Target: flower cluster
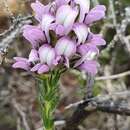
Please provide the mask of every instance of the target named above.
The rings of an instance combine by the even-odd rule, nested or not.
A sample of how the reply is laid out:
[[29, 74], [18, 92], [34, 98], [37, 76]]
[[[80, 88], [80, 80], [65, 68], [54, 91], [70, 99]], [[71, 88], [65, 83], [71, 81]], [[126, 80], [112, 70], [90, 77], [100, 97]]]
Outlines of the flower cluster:
[[105, 17], [105, 13], [106, 9], [104, 5], [98, 5], [90, 10], [90, 0], [54, 0], [54, 2], [47, 4], [49, 5], [44, 5], [37, 0], [35, 1], [37, 2], [30, 4], [35, 14], [35, 18], [38, 22], [38, 25], [34, 26], [30, 25], [25, 25], [23, 28], [23, 36], [31, 43], [32, 47], [31, 51], [28, 58], [16, 57], [14, 58], [16, 62], [13, 65], [14, 68], [19, 68], [40, 74], [46, 73], [54, 69], [58, 66], [63, 66], [69, 68], [73, 68], [85, 71], [94, 75], [97, 73], [97, 69], [98, 65], [96, 58], [99, 53], [98, 45], [99, 46], [107, 44], [100, 34], [93, 34], [90, 30], [91, 25], [95, 22]]

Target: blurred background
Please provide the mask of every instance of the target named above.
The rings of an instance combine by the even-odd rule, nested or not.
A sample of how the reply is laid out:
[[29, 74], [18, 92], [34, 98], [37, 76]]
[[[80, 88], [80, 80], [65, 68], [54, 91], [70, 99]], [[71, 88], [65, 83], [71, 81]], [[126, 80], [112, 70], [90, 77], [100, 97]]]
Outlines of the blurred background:
[[[30, 22], [34, 19], [26, 18], [27, 16], [31, 16], [31, 11], [30, 4], [34, 0], [0, 0], [0, 47], [8, 44], [9, 46], [7, 50], [0, 54], [0, 130], [40, 130], [41, 124], [40, 116], [38, 113], [38, 107], [36, 89], [37, 91], [35, 79], [27, 73], [21, 70], [14, 70], [11, 66], [13, 62], [13, 56], [22, 56], [26, 57], [29, 53], [30, 47], [29, 43], [23, 38], [20, 31], [22, 26], [27, 23], [32, 23]], [[113, 94], [113, 93], [130, 91], [130, 26], [130, 0], [91, 0], [91, 7], [93, 7], [97, 4], [105, 4], [107, 8], [107, 13], [105, 19], [95, 24], [92, 28], [93, 32], [102, 34], [107, 42], [107, 44], [105, 47], [101, 48], [101, 52], [99, 58], [99, 62], [101, 65], [98, 73], [95, 79], [93, 94], [95, 96], [106, 94]], [[86, 78], [84, 74], [80, 74], [74, 71], [75, 70], [71, 70], [62, 75], [60, 82], [60, 102], [55, 113], [55, 119], [61, 120], [64, 119], [69, 118], [73, 111], [73, 109], [69, 110], [65, 110], [65, 107], [70, 104], [80, 101], [84, 97], [85, 85], [85, 80]], [[130, 130], [130, 117], [115, 115], [111, 114], [96, 112], [88, 118], [79, 126], [79, 130]], [[13, 17], [21, 19], [14, 25], [12, 21]], [[124, 94], [123, 97], [130, 104], [130, 97]], [[47, 0], [41, 0], [44, 4], [50, 2]]]

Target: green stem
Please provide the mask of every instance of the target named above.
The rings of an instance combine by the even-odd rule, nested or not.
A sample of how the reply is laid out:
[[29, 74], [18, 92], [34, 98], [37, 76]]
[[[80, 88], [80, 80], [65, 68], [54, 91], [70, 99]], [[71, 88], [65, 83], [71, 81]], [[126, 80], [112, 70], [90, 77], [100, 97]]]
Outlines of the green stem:
[[49, 75], [42, 75], [38, 76], [38, 89], [39, 87], [38, 91], [39, 95], [38, 94], [39, 103], [40, 107], [41, 117], [43, 121], [43, 126], [44, 130], [55, 130], [53, 116], [53, 114], [56, 108], [58, 101], [58, 83], [60, 76], [60, 75], [59, 71], [54, 71]]

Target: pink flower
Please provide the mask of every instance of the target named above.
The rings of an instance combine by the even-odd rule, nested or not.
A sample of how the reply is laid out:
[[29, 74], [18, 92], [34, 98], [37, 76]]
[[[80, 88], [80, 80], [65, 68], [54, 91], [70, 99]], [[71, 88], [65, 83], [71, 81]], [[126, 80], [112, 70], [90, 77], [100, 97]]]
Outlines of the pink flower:
[[74, 25], [73, 29], [76, 35], [77, 35], [78, 41], [78, 45], [82, 43], [86, 43], [85, 42], [89, 33], [88, 30], [88, 28], [85, 24], [81, 23], [78, 23], [74, 24]]
[[86, 61], [82, 64], [79, 66], [79, 69], [88, 73], [94, 76], [97, 72], [97, 69], [99, 65], [97, 62], [98, 61], [91, 60], [87, 60], [89, 61]]
[[94, 34], [90, 33], [89, 38], [88, 36], [87, 44], [94, 46], [101, 46], [106, 45], [106, 42], [100, 34]]
[[12, 66], [13, 68], [17, 68], [26, 70], [26, 71], [30, 70], [30, 64], [28, 60], [29, 59], [18, 57], [14, 57], [15, 62]]
[[80, 8], [79, 12], [80, 12], [79, 18], [79, 22], [83, 23], [82, 22], [84, 21], [85, 17], [85, 15], [89, 12], [90, 4], [90, 0], [74, 0], [76, 4], [78, 4]]
[[41, 46], [39, 49], [39, 53], [40, 61], [42, 64], [46, 64], [50, 67], [52, 67], [54, 62], [55, 62], [56, 57], [56, 53], [54, 49], [55, 48], [53, 48], [50, 46], [46, 44], [46, 45]]
[[43, 14], [42, 21], [41, 25], [42, 23], [41, 27], [42, 25], [42, 30], [44, 31], [47, 38], [47, 40], [50, 44], [50, 38], [49, 33], [50, 27], [52, 23], [55, 19], [54, 16], [53, 16], [50, 14]]
[[34, 49], [32, 49], [29, 55], [29, 57], [28, 61], [31, 62], [35, 62], [39, 61], [38, 51]]
[[76, 52], [76, 43], [68, 38], [69, 37], [64, 37], [60, 39], [59, 39], [57, 43], [56, 42], [55, 50], [58, 56], [59, 55], [60, 55], [64, 57], [65, 59], [65, 63], [68, 68], [69, 66], [69, 58], [73, 56]]
[[86, 24], [90, 24], [96, 21], [100, 20], [105, 17], [105, 13], [106, 9], [104, 5], [97, 5], [96, 7], [91, 10], [90, 11], [87, 16], [86, 15], [85, 22]]
[[66, 35], [70, 32], [75, 21], [78, 14], [78, 10], [71, 7], [72, 6], [67, 5], [63, 5], [60, 7], [59, 8], [56, 13], [56, 24], [61, 25], [62, 25], [64, 30], [64, 34], [66, 34]]
[[45, 38], [45, 36], [43, 32], [38, 26], [26, 25], [23, 27], [23, 35], [25, 38], [26, 39], [31, 43], [33, 48], [37, 48], [39, 45], [40, 44], [46, 41]]
[[46, 5], [44, 5], [40, 2], [38, 1], [40, 0], [36, 0], [36, 2], [31, 4], [31, 6], [35, 14], [35, 18], [40, 22], [42, 21], [42, 18], [43, 14], [48, 13], [49, 13], [51, 5], [49, 4], [45, 6]]
[[79, 66], [85, 62], [90, 60], [94, 60], [96, 56], [97, 56], [99, 52], [98, 48], [94, 47], [96, 46], [91, 46], [87, 44], [84, 44], [79, 46], [77, 51], [81, 56], [81, 57], [76, 63], [74, 67], [78, 67]]

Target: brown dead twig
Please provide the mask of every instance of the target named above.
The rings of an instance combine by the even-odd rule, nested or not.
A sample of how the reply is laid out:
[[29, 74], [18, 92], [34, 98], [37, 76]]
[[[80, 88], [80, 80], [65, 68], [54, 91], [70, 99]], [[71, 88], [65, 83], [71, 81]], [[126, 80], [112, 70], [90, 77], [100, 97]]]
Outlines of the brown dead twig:
[[[117, 113], [115, 114], [130, 116], [130, 107], [127, 102], [126, 103], [123, 99], [121, 101], [121, 98], [123, 98], [126, 93], [128, 97], [129, 95], [130, 97], [130, 92], [126, 91], [126, 92], [115, 93], [113, 94], [101, 96], [96, 97], [80, 101], [76, 103], [72, 104], [66, 107], [66, 110], [73, 108], [77, 108], [73, 114], [71, 118], [67, 119], [66, 123], [66, 127], [65, 125], [64, 130], [75, 130], [77, 129], [79, 124], [90, 115], [97, 111], [99, 111], [113, 114]], [[117, 100], [113, 99], [112, 95], [113, 96], [116, 96]]]

